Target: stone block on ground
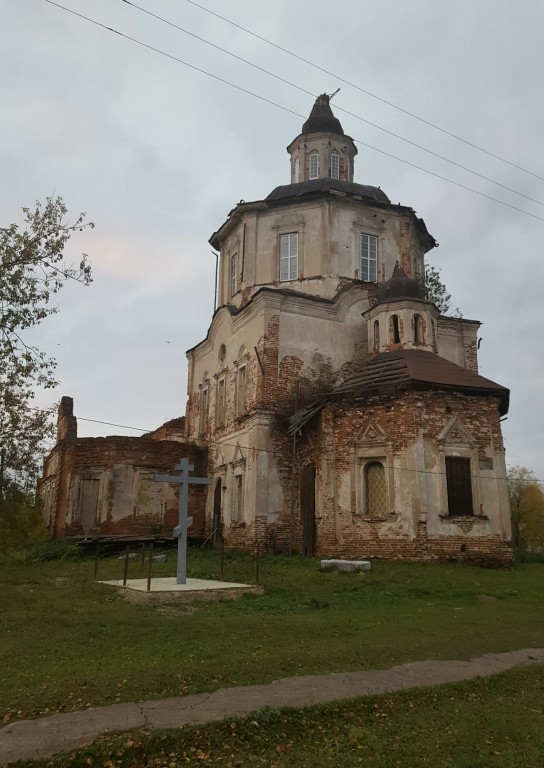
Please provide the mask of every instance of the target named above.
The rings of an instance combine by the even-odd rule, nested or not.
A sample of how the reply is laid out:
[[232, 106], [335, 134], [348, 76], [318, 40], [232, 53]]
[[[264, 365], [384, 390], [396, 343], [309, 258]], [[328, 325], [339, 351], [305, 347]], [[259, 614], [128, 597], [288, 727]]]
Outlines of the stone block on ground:
[[322, 570], [336, 570], [344, 572], [367, 571], [371, 571], [371, 562], [364, 560], [354, 560], [332, 559], [324, 559], [320, 561]]

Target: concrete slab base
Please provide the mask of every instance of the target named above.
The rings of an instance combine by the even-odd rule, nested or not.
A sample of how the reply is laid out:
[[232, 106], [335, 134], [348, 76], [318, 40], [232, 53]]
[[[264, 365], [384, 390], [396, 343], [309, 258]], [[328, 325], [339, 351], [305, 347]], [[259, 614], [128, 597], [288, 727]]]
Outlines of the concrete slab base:
[[147, 579], [129, 579], [124, 586], [122, 580], [116, 580], [100, 581], [99, 583], [119, 588], [125, 597], [133, 602], [154, 602], [161, 603], [196, 602], [200, 601], [211, 602], [222, 600], [234, 599], [248, 593], [255, 593], [260, 594], [263, 590], [259, 587], [245, 584], [220, 581], [188, 578], [185, 584], [178, 584], [175, 577], [160, 577], [151, 579], [150, 590], [147, 592]]
[[325, 559], [321, 561], [321, 568], [324, 570], [336, 570], [344, 572], [367, 571], [371, 571], [371, 562], [363, 560], [358, 561], [354, 561], [338, 559]]

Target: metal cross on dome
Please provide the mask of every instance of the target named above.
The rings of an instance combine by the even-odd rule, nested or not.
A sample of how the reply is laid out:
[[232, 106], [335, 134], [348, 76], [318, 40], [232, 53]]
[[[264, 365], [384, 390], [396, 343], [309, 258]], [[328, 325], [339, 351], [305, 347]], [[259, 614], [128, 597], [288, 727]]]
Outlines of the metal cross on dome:
[[173, 534], [178, 540], [177, 579], [177, 584], [186, 584], [187, 531], [192, 524], [193, 518], [188, 516], [188, 499], [189, 483], [194, 484], [207, 485], [212, 483], [211, 479], [205, 478], [189, 477], [189, 472], [194, 470], [194, 466], [189, 463], [189, 458], [182, 458], [179, 463], [174, 467], [181, 473], [177, 476], [154, 475], [153, 481], [174, 483], [180, 485], [179, 501], [179, 514], [178, 525], [173, 529]]

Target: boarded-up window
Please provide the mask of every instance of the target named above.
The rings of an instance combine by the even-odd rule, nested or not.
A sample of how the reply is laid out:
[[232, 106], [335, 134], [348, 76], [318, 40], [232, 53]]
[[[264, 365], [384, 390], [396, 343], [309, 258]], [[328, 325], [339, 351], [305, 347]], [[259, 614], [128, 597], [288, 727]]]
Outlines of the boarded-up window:
[[237, 372], [236, 391], [236, 416], [240, 416], [244, 414], [246, 409], [246, 389], [247, 369], [245, 365], [239, 367]]
[[216, 428], [222, 428], [225, 424], [225, 379], [223, 378], [218, 380], [217, 387], [216, 412]]
[[232, 512], [232, 521], [238, 522], [242, 520], [243, 504], [243, 474], [234, 475], [233, 497]]
[[84, 534], [90, 534], [92, 528], [96, 526], [97, 520], [100, 481], [97, 477], [90, 479], [82, 479], [80, 482], [79, 505], [79, 518]]
[[199, 435], [204, 435], [206, 431], [207, 424], [208, 408], [208, 387], [204, 386], [200, 392], [200, 412], [199, 431]]
[[382, 463], [377, 461], [372, 461], [367, 464], [365, 468], [366, 492], [366, 512], [367, 516], [375, 518], [384, 518], [387, 512], [387, 492], [384, 467]]
[[470, 459], [455, 457], [445, 457], [448, 504], [448, 514], [451, 516], [473, 516], [472, 488], [471, 477]]

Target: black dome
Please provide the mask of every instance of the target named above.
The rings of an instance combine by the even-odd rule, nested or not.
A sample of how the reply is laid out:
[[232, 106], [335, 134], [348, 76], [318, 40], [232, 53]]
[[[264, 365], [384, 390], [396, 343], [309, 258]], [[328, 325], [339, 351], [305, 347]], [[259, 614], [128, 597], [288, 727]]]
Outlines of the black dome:
[[393, 272], [392, 277], [384, 283], [379, 286], [377, 292], [377, 301], [380, 303], [403, 298], [408, 298], [420, 300], [424, 300], [424, 292], [423, 288], [418, 281], [412, 278], [408, 277], [397, 261]]
[[326, 131], [342, 135], [344, 134], [340, 121], [334, 116], [329, 104], [329, 95], [323, 94], [316, 99], [309, 116], [302, 128], [302, 134]]

